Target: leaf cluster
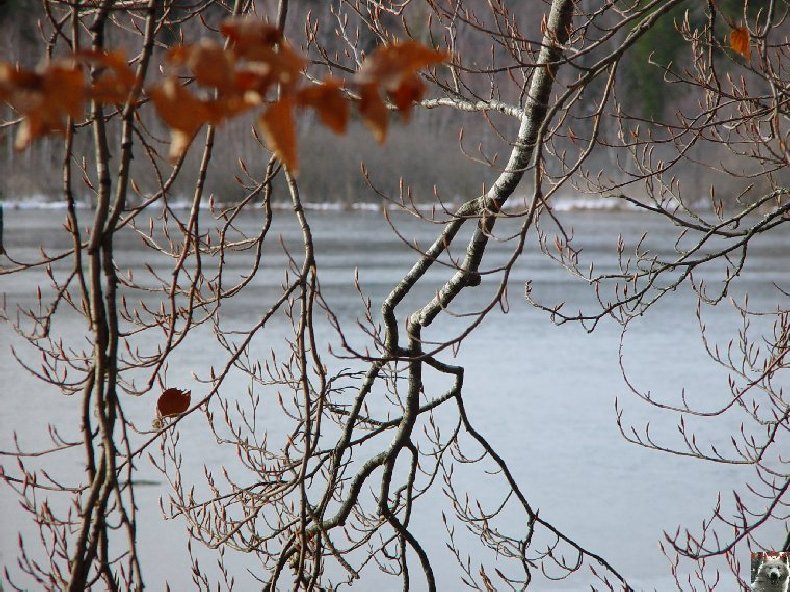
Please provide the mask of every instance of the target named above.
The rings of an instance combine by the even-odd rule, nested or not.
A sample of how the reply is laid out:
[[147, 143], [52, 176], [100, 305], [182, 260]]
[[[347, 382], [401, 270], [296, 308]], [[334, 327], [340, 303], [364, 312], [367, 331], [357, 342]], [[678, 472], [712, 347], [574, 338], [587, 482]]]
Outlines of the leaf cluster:
[[[450, 58], [448, 54], [413, 41], [408, 41], [381, 47], [367, 58], [358, 72], [347, 82], [330, 76], [315, 84], [305, 84], [306, 59], [285, 40], [277, 28], [263, 21], [238, 16], [226, 20], [219, 26], [226, 43], [206, 40], [193, 44], [181, 44], [170, 49], [165, 58], [165, 77], [146, 88], [146, 95], [153, 103], [159, 116], [171, 130], [170, 159], [176, 161], [183, 156], [202, 125], [215, 125], [253, 109], [262, 109], [255, 122], [270, 148], [292, 173], [298, 172], [298, 155], [295, 126], [295, 109], [313, 109], [324, 126], [339, 134], [345, 133], [350, 115], [349, 99], [358, 97], [359, 113], [378, 141], [385, 141], [388, 125], [388, 107], [381, 95], [383, 91], [407, 120], [413, 104], [424, 96], [426, 88], [419, 78], [418, 70], [445, 62]], [[122, 51], [80, 51], [35, 70], [27, 70], [0, 61], [0, 99], [8, 102], [24, 117], [15, 141], [16, 149], [23, 149], [42, 136], [65, 129], [68, 118], [82, 118], [86, 101], [117, 104], [136, 101], [137, 78]], [[87, 81], [86, 66], [92, 67], [93, 75]]]

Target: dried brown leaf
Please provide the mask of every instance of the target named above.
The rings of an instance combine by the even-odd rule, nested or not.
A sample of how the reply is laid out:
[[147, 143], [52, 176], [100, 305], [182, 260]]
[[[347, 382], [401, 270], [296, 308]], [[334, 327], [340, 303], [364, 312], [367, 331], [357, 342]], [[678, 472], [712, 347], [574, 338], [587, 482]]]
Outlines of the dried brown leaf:
[[195, 132], [189, 132], [176, 129], [172, 129], [170, 134], [171, 138], [169, 153], [169, 160], [171, 164], [175, 164], [186, 152], [195, 136]]
[[355, 76], [355, 81], [361, 85], [370, 84], [377, 84], [392, 92], [396, 91], [403, 81], [421, 69], [427, 67], [448, 61], [450, 56], [447, 52], [433, 49], [414, 41], [406, 41], [380, 47], [366, 59]]
[[213, 87], [226, 91], [232, 88], [234, 60], [231, 53], [215, 42], [203, 39], [199, 44], [178, 46], [170, 50], [166, 59], [170, 63], [174, 65], [183, 65], [189, 70], [199, 84], [209, 87]]
[[298, 174], [298, 161], [294, 115], [293, 110], [293, 101], [290, 96], [285, 95], [271, 105], [258, 119], [258, 125], [268, 146], [293, 175]]
[[188, 410], [191, 402], [191, 391], [183, 391], [177, 388], [167, 388], [160, 396], [157, 401], [157, 415], [160, 417], [172, 417], [180, 415]]
[[234, 17], [225, 20], [220, 26], [220, 32], [232, 42], [235, 54], [240, 57], [248, 57], [248, 54], [262, 47], [272, 47], [282, 39], [281, 32], [274, 26], [262, 21], [244, 17]]
[[412, 108], [415, 102], [419, 101], [425, 95], [426, 87], [417, 74], [413, 74], [403, 79], [398, 88], [388, 93], [390, 97], [405, 120], [409, 121]]
[[386, 107], [375, 84], [365, 84], [360, 87], [360, 101], [359, 110], [365, 124], [368, 127], [373, 131], [374, 136], [379, 143], [385, 142], [388, 125], [388, 115]]
[[59, 60], [38, 71], [27, 70], [15, 67], [7, 63], [0, 63], [0, 98], [5, 100], [24, 117], [16, 136], [15, 147], [20, 150], [25, 148], [36, 139], [51, 132], [64, 130], [66, 116], [77, 118], [83, 114], [86, 93], [84, 72], [73, 60]]
[[125, 53], [121, 50], [109, 51], [83, 50], [74, 55], [78, 60], [83, 61], [98, 67], [96, 76], [87, 91], [89, 98], [102, 103], [122, 103], [126, 101], [136, 82], [136, 75], [129, 65]]
[[167, 77], [164, 81], [149, 88], [148, 93], [153, 101], [159, 116], [169, 127], [192, 134], [204, 123], [215, 123], [217, 119], [217, 114], [213, 112], [209, 102], [198, 98], [180, 84], [176, 77]]
[[296, 103], [301, 106], [311, 107], [317, 112], [322, 123], [336, 133], [341, 134], [345, 133], [349, 118], [349, 104], [342, 92], [343, 82], [329, 77], [321, 85], [313, 85], [299, 90], [295, 96]]

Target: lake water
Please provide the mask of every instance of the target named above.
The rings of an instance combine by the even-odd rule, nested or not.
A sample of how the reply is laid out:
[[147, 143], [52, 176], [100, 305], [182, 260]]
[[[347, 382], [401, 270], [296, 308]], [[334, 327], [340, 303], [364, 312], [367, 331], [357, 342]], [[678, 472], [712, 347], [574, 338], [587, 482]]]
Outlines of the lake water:
[[[590, 288], [538, 253], [532, 241], [510, 277], [508, 314], [496, 310], [464, 343], [454, 361], [448, 351], [445, 359], [466, 366], [465, 400], [471, 419], [507, 461], [532, 505], [546, 519], [585, 546], [603, 555], [639, 589], [670, 590], [669, 565], [657, 546], [664, 530], [672, 532], [679, 526], [700, 527], [721, 491], [725, 499], [751, 475], [751, 470], [655, 453], [624, 442], [617, 429], [614, 400], [619, 399], [627, 422], [639, 427], [650, 421], [652, 434], [676, 439], [676, 418], [646, 406], [629, 393], [617, 366], [621, 327], [605, 319], [591, 335], [575, 324], [557, 327], [523, 300], [524, 281], [531, 281], [535, 299], [566, 301], [569, 311], [591, 301]], [[366, 335], [353, 324], [361, 312], [353, 274], [375, 307], [414, 262], [414, 255], [390, 230], [380, 211], [311, 211], [310, 215], [324, 296], [345, 325], [352, 343], [363, 347]], [[697, 327], [693, 294], [680, 288], [632, 326], [625, 337], [625, 364], [637, 385], [675, 402], [682, 387], [691, 399], [712, 407], [728, 398], [727, 373], [706, 357]], [[15, 433], [22, 445], [35, 449], [46, 445], [48, 423], [57, 423], [66, 435], [76, 436], [77, 399], [64, 397], [38, 383], [19, 367], [10, 352], [12, 345], [22, 359], [35, 362], [35, 354], [5, 324], [0, 326], [0, 450], [11, 449]], [[147, 460], [140, 462], [138, 478], [151, 484], [137, 488], [140, 526], [139, 537], [147, 584], [152, 590], [192, 588], [184, 524], [162, 520], [157, 499], [169, 490]], [[597, 269], [613, 266], [618, 233], [631, 245], [642, 232], [648, 232], [653, 248], [666, 251], [674, 242], [673, 229], [640, 213], [615, 211], [563, 213], [566, 226], [573, 227], [584, 261], [596, 260]], [[790, 287], [790, 235], [780, 232], [754, 243], [747, 272], [740, 277], [732, 296], [748, 291], [754, 308], [774, 308], [779, 296], [771, 282]], [[33, 260], [42, 240], [52, 249], [69, 243], [62, 231], [63, 211], [6, 209], [4, 243], [15, 259]], [[263, 258], [273, 270], [223, 310], [226, 323], [249, 324], [281, 283], [282, 253], [274, 240]], [[193, 416], [179, 425], [182, 442], [189, 442], [184, 473], [200, 481], [204, 464], [232, 466], [234, 452], [215, 446], [200, 418]], [[440, 514], [432, 501], [418, 510], [418, 536], [433, 555], [442, 590], [460, 589], [457, 569], [439, 534]], [[0, 564], [16, 574], [17, 531], [33, 546], [37, 541], [25, 515], [6, 487], [0, 490]], [[186, 345], [174, 359], [167, 375], [172, 384], [188, 384], [192, 370], [214, 364], [219, 351], [199, 341]], [[40, 272], [15, 276], [0, 276], [0, 290], [10, 311], [15, 305], [34, 306]], [[167, 262], [151, 256], [133, 236], [123, 238], [117, 264], [141, 272], [146, 262], [167, 275]], [[704, 312], [710, 333], [725, 343], [739, 327], [739, 318], [727, 304]], [[697, 439], [726, 442], [743, 419], [732, 413], [699, 425]], [[402, 234], [426, 247], [440, 228], [407, 216], [395, 216]], [[497, 276], [487, 278], [481, 287], [467, 290], [452, 311], [474, 311], [489, 302]], [[399, 310], [400, 316], [431, 297], [449, 271], [438, 267]], [[286, 244], [298, 245], [301, 239], [290, 211], [276, 211], [272, 238], [280, 234]], [[143, 397], [125, 402], [127, 415], [141, 426], [150, 425], [154, 400]], [[229, 554], [226, 561], [236, 575], [238, 589], [252, 589], [244, 569], [257, 567], [250, 556]], [[55, 328], [74, 343], [85, 334], [84, 322], [67, 314]], [[438, 320], [423, 336], [441, 339], [460, 329], [465, 319]], [[65, 454], [55, 469], [61, 475], [81, 475], [80, 455]], [[512, 249], [508, 242], [491, 242], [487, 267], [504, 262]], [[549, 582], [536, 575], [535, 590], [583, 590], [580, 582]], [[291, 329], [284, 322], [266, 332], [270, 347]], [[780, 544], [785, 535], [781, 523], [767, 526], [766, 537]], [[483, 478], [471, 487], [484, 498], [489, 482]], [[0, 458], [9, 475], [14, 472], [15, 460]], [[259, 220], [251, 215], [241, 223], [252, 229]], [[504, 224], [498, 231], [504, 237], [516, 227]], [[211, 554], [201, 554], [203, 566], [211, 565]], [[716, 269], [701, 277], [716, 282]], [[332, 334], [324, 329], [321, 335], [331, 342]], [[749, 569], [743, 549], [743, 570]]]

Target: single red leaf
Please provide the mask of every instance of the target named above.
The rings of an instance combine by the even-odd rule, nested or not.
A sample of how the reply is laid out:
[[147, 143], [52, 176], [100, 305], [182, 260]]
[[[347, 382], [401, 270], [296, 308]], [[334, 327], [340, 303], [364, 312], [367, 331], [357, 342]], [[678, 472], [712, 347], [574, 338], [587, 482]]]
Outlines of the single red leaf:
[[188, 410], [191, 402], [191, 391], [183, 391], [177, 388], [168, 388], [159, 397], [157, 403], [157, 415], [160, 417], [173, 417], [182, 414]]
[[737, 53], [743, 57], [748, 61], [750, 58], [750, 37], [748, 29], [744, 27], [737, 27], [732, 30], [730, 34], [730, 47]]

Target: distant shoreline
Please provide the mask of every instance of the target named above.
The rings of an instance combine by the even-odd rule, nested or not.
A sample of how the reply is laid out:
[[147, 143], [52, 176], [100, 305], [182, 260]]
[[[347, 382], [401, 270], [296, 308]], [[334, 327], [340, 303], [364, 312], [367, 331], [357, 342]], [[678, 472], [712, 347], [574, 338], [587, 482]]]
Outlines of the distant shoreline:
[[[637, 207], [614, 198], [560, 197], [551, 200], [552, 209], [556, 211], [605, 211], [618, 210], [638, 211]], [[14, 200], [0, 199], [0, 205], [7, 210], [64, 210], [67, 206], [66, 202], [48, 199], [42, 196], [32, 196]], [[304, 202], [303, 207], [308, 210], [327, 211], [380, 211], [386, 205], [380, 202], [322, 201], [324, 202]], [[460, 205], [460, 201], [423, 204], [415, 204], [411, 206], [420, 211], [429, 211], [434, 208], [451, 212]], [[192, 201], [185, 198], [168, 199], [168, 206], [173, 209], [189, 209], [192, 205]], [[292, 207], [290, 201], [272, 202], [273, 209], [288, 209]], [[509, 209], [524, 208], [523, 199], [516, 198], [511, 200]], [[91, 205], [86, 201], [79, 201], [74, 204], [79, 209], [90, 209]], [[214, 207], [219, 208], [230, 206], [233, 202], [215, 202]], [[386, 204], [388, 210], [398, 210], [403, 208], [396, 204]], [[200, 209], [209, 209], [208, 201], [204, 200]]]

